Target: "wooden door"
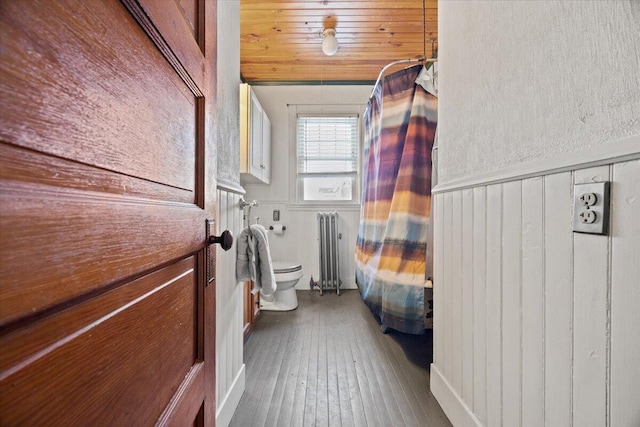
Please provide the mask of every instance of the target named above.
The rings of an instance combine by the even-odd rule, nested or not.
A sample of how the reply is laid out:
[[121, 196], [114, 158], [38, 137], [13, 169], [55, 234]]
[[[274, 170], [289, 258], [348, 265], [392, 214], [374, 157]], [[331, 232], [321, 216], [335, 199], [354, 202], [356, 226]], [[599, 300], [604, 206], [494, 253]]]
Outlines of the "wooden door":
[[212, 127], [215, 87], [215, 1], [162, 0], [44, 1], [0, 1], [0, 426], [76, 426], [213, 425], [215, 421], [215, 290], [206, 284], [205, 219], [215, 212], [215, 144]]

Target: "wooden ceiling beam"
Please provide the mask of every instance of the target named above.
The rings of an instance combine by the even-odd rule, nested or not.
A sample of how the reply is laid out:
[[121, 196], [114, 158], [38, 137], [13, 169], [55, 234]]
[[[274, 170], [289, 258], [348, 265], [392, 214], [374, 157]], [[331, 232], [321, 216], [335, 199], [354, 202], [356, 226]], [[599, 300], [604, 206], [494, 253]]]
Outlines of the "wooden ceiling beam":
[[[377, 33], [381, 32], [402, 33], [416, 33], [421, 34], [424, 23], [415, 21], [399, 22], [381, 21], [377, 22], [346, 23], [335, 28], [337, 33], [358, 31], [356, 32], [362, 32]], [[266, 33], [277, 33], [289, 34], [304, 33], [322, 31], [324, 27], [320, 25], [289, 23], [279, 25], [272, 23], [263, 23], [241, 28], [241, 34], [251, 33], [255, 34]]]
[[[349, 58], [366, 58], [387, 57], [402, 58], [409, 56], [413, 57], [432, 56], [429, 49], [425, 52], [421, 44], [413, 43], [392, 44], [386, 43], [371, 43], [373, 44], [350, 46], [342, 46], [335, 55], [327, 58], [336, 63]], [[296, 61], [303, 60], [314, 60], [320, 57], [326, 57], [321, 50], [321, 46], [318, 42], [318, 45], [292, 49], [285, 52], [265, 48], [261, 49], [245, 49], [244, 59], [241, 61], [241, 65], [278, 60]]]
[[[338, 13], [316, 10], [312, 11], [305, 11], [299, 14], [287, 13], [270, 14], [263, 11], [245, 11], [241, 13], [241, 25], [260, 23], [301, 22], [324, 22], [333, 19], [339, 24], [343, 22], [368, 22], [376, 20], [413, 21], [418, 21], [422, 22], [422, 14], [420, 9], [409, 10], [381, 9], [366, 11], [341, 11]], [[429, 21], [437, 21], [437, 10], [429, 10], [426, 14], [425, 18]]]
[[[251, 35], [243, 36], [241, 43], [241, 49], [263, 48], [267, 48], [275, 50], [288, 50], [322, 44], [322, 36], [314, 34], [306, 34], [291, 40], [285, 39], [271, 35], [267, 36]], [[366, 35], [360, 34], [345, 36], [338, 39], [339, 46], [347, 46], [357, 44], [362, 45], [386, 43], [390, 43], [396, 46], [400, 46], [405, 43], [419, 43], [421, 47], [423, 44], [423, 39], [412, 34], [401, 35], [403, 34], [367, 34]], [[430, 48], [430, 44], [427, 40], [427, 47]]]

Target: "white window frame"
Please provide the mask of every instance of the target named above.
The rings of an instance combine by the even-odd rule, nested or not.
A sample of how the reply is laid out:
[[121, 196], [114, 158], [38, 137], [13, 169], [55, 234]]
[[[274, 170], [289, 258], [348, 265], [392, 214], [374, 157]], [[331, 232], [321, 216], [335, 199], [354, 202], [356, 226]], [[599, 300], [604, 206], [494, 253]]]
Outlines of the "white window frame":
[[[291, 106], [289, 117], [291, 143], [289, 168], [290, 180], [290, 194], [289, 201], [291, 205], [306, 206], [340, 207], [355, 206], [359, 208], [361, 196], [362, 168], [363, 127], [362, 110], [364, 106], [356, 104], [349, 105], [299, 106]], [[297, 135], [297, 120], [299, 116], [356, 116], [358, 120], [357, 167], [355, 173], [350, 174], [354, 177], [352, 191], [353, 196], [351, 200], [304, 200], [302, 178], [310, 176], [343, 176], [350, 175], [349, 173], [325, 174], [298, 174], [298, 167], [297, 150], [298, 146]]]

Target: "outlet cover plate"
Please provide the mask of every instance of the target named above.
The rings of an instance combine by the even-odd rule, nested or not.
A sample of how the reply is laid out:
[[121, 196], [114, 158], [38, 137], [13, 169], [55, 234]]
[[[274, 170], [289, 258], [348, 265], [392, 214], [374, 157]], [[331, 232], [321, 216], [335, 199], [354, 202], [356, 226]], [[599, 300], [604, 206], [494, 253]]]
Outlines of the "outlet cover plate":
[[[603, 235], [608, 233], [609, 214], [610, 204], [609, 198], [610, 188], [610, 182], [597, 182], [599, 183], [574, 184], [574, 207], [573, 230], [575, 232]], [[596, 195], [596, 203], [590, 206], [585, 206], [580, 199], [580, 195], [591, 193]], [[588, 209], [596, 214], [596, 220], [592, 223], [586, 223], [582, 221], [580, 214]]]

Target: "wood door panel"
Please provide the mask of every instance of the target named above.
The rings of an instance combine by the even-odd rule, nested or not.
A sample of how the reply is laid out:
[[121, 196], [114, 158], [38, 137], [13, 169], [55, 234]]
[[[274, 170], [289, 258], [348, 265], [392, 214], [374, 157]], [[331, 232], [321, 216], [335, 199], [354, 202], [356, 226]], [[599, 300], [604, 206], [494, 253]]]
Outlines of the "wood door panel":
[[194, 36], [194, 39], [197, 39], [199, 32], [199, 20], [202, 15], [200, 9], [200, 5], [201, 1], [197, 0], [176, 0]]
[[[58, 314], [3, 337], [1, 342], [9, 344], [2, 352], [19, 354], [22, 360], [17, 362], [15, 357], [3, 357], [2, 374], [0, 378], [0, 425], [150, 425], [156, 422], [186, 378], [195, 373], [195, 381], [203, 381], [197, 377], [202, 364], [197, 361], [196, 335], [193, 331], [197, 321], [195, 258], [191, 257], [165, 270], [161, 270]], [[35, 337], [42, 336], [49, 343], [42, 349], [42, 342], [33, 348], [16, 347], [12, 344], [20, 341], [24, 345], [30, 345], [23, 340], [14, 340], [20, 333]], [[13, 366], [4, 366], [7, 361]], [[202, 395], [196, 401], [202, 402]]]
[[[192, 0], [180, 6], [176, 1], [172, 2], [149, 0], [123, 0], [123, 2], [137, 18], [141, 25], [146, 29], [150, 36], [154, 39], [157, 29], [162, 35], [162, 41], [156, 41], [158, 46], [162, 51], [165, 42], [168, 49], [167, 60], [173, 63], [179, 73], [184, 68], [187, 84], [191, 80], [198, 89], [202, 90], [207, 83], [205, 79], [204, 51], [204, 39], [196, 28], [201, 29], [204, 18], [199, 0]], [[183, 37], [189, 31], [193, 38]], [[184, 11], [192, 15], [187, 16]], [[140, 14], [140, 8], [144, 11]], [[174, 56], [177, 62], [173, 60]]]
[[[195, 167], [194, 160], [196, 143], [197, 99], [190, 88], [131, 15], [119, 3], [115, 6], [107, 2], [77, 2], [67, 0], [52, 2], [2, 2], [0, 17], [0, 36], [4, 42], [0, 54], [0, 95], [6, 108], [0, 109], [0, 140], [123, 174], [193, 191], [195, 187]], [[73, 14], [67, 21], [49, 17]], [[30, 28], [28, 35], [22, 28]]]
[[[0, 225], [3, 241], [11, 243], [0, 245], [0, 274], [3, 279], [0, 285], [0, 327], [23, 318], [33, 316], [66, 300], [98, 291], [102, 286], [112, 286], [125, 279], [151, 270], [160, 262], [178, 259], [194, 253], [203, 248], [206, 212], [192, 205], [158, 203], [152, 204], [136, 199], [119, 198], [53, 189], [46, 193], [44, 188], [25, 183], [17, 184], [1, 181], [0, 186], [0, 203], [2, 210]], [[33, 240], [33, 230], [38, 230], [37, 242]]]
[[190, 257], [109, 291], [95, 298], [89, 299], [74, 307], [34, 321], [28, 325], [16, 328], [7, 333], [0, 336], [0, 367], [0, 377], [5, 376], [5, 372], [24, 359], [27, 360], [65, 338], [72, 335], [87, 325], [96, 322], [121, 308], [132, 301], [140, 299], [157, 288], [159, 284], [168, 283], [177, 277], [190, 273], [194, 266], [194, 257]]
[[77, 0], [0, 2], [0, 425], [110, 425], [215, 425], [215, 291], [205, 281], [205, 219], [217, 210], [215, 198], [215, 85], [216, 1], [184, 0], [180, 5], [170, 0]]
[[202, 399], [205, 393], [205, 373], [204, 363], [198, 363], [192, 368], [183, 381], [175, 395], [156, 424], [156, 426], [185, 426], [193, 427], [201, 424], [203, 420], [199, 419], [203, 414], [204, 406], [202, 403]]
[[101, 168], [33, 151], [27, 148], [15, 146], [0, 142], [0, 179], [14, 182], [14, 186], [26, 183], [31, 183], [35, 185], [42, 185], [52, 188], [57, 187], [62, 194], [66, 190], [76, 190], [103, 193], [109, 193], [113, 196], [124, 195], [149, 199], [194, 204], [195, 195], [193, 191], [178, 188], [127, 175], [110, 172]]

